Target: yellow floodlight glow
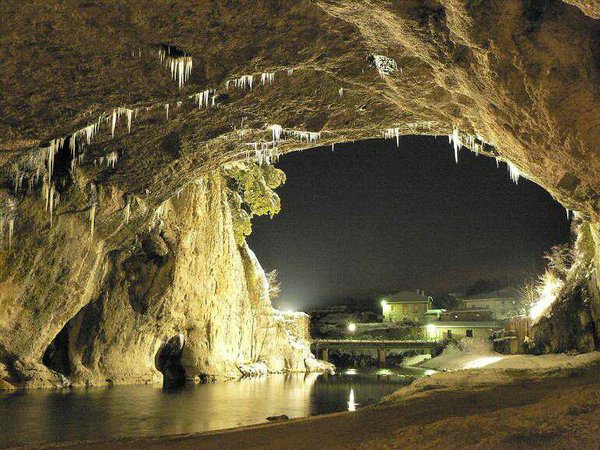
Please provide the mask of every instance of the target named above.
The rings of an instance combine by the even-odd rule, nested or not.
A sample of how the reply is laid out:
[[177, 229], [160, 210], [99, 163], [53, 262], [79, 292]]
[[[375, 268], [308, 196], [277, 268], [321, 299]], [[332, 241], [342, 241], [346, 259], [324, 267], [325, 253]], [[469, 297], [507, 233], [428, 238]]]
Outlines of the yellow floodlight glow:
[[351, 323], [348, 324], [347, 328], [350, 333], [354, 333], [356, 330], [356, 324], [351, 322]]
[[435, 325], [430, 323], [426, 327], [428, 337], [436, 337], [437, 333], [437, 329]]

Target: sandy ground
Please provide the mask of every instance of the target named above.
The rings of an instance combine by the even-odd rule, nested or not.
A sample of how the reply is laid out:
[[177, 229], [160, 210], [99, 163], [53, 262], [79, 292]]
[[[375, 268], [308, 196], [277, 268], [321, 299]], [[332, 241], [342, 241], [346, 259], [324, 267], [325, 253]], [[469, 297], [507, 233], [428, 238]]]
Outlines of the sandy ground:
[[217, 432], [183, 436], [70, 445], [61, 448], [128, 449], [370, 449], [527, 449], [535, 448], [586, 449], [600, 449], [600, 366], [597, 362], [599, 354], [595, 353], [576, 359], [572, 356], [566, 369], [564, 361], [549, 363], [546, 357], [527, 363], [546, 366], [535, 370], [503, 369], [479, 369], [437, 374], [420, 380], [390, 396], [383, 404], [358, 410], [352, 413], [341, 413]]

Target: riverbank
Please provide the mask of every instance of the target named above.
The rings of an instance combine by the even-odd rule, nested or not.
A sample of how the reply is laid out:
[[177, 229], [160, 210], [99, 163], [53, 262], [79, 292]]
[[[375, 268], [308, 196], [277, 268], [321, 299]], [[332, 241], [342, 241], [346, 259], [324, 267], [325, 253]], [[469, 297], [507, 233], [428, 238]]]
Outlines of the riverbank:
[[388, 397], [384, 403], [349, 413], [339, 413], [290, 421], [194, 435], [81, 444], [68, 444], [58, 448], [126, 449], [282, 449], [420, 449], [443, 448], [503, 449], [560, 448], [597, 449], [600, 444], [600, 424], [597, 419], [600, 408], [600, 366], [593, 355], [587, 359], [580, 358], [576, 364], [567, 369], [558, 367], [527, 371], [511, 369], [481, 369], [437, 374], [418, 381]]

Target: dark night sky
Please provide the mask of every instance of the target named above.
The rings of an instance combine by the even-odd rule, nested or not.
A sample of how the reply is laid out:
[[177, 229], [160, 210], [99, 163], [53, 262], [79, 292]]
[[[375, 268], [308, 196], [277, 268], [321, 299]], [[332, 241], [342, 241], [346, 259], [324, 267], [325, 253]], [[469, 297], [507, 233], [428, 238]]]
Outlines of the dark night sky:
[[399, 150], [393, 141], [378, 140], [337, 145], [334, 152], [328, 147], [285, 155], [277, 166], [287, 173], [288, 182], [278, 190], [282, 203], [282, 211], [273, 219], [255, 217], [249, 243], [266, 270], [278, 269], [283, 293], [276, 305], [283, 308], [300, 309], [313, 304], [323, 304], [349, 297], [366, 299], [380, 293], [403, 289], [424, 288], [428, 293], [461, 289], [480, 278], [503, 279], [515, 284], [540, 272], [543, 267], [543, 255], [552, 245], [569, 240], [569, 225], [565, 210], [540, 187], [524, 179], [516, 186], [510, 180], [504, 163], [497, 170], [495, 160], [462, 149], [458, 166], [447, 138], [417, 137], [402, 137]]

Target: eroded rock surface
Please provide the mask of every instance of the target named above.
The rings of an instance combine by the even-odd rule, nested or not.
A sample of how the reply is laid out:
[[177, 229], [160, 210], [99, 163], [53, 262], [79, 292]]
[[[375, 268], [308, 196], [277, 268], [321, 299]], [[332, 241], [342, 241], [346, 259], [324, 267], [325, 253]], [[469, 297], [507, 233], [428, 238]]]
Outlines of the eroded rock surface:
[[[4, 241], [0, 258], [0, 357], [2, 377], [18, 385], [63, 384], [64, 380], [41, 363], [55, 337], [68, 347], [70, 378], [77, 383], [142, 382], [158, 380], [156, 356], [165, 343], [181, 333], [185, 338], [179, 361], [187, 376], [223, 376], [235, 372], [236, 364], [268, 358], [270, 368], [300, 368], [305, 354], [292, 345], [282, 320], [271, 312], [260, 267], [248, 249], [234, 244], [217, 169], [225, 162], [264, 158], [321, 144], [403, 134], [453, 135], [472, 149], [511, 163], [513, 170], [540, 184], [565, 205], [594, 226], [599, 222], [600, 60], [598, 9], [597, 1], [521, 0], [490, 1], [460, 0], [346, 0], [220, 1], [148, 0], [124, 3], [116, 0], [79, 2], [5, 0], [1, 8], [0, 103], [0, 221]], [[166, 43], [194, 60], [190, 76], [181, 89], [158, 56]]]

